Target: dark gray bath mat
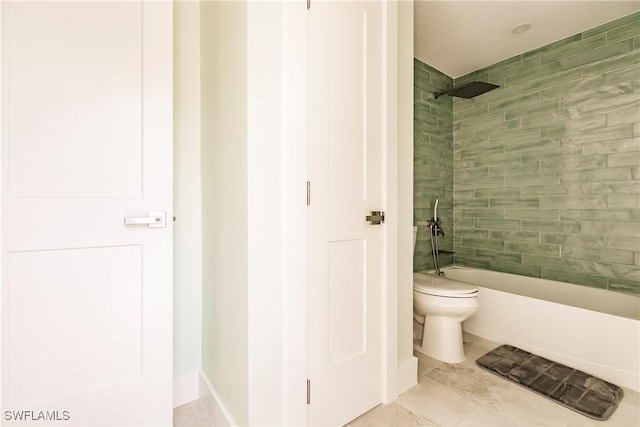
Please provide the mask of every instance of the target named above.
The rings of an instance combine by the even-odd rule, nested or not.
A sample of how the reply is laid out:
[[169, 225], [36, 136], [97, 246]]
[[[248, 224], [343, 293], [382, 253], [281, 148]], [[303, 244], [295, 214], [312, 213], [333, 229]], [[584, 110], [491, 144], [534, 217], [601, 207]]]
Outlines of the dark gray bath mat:
[[515, 347], [507, 345], [503, 345], [475, 360], [478, 366], [488, 371], [537, 393], [581, 414], [593, 419], [601, 421], [607, 420], [615, 410], [623, 397], [623, 391], [620, 387], [580, 371], [535, 355]]

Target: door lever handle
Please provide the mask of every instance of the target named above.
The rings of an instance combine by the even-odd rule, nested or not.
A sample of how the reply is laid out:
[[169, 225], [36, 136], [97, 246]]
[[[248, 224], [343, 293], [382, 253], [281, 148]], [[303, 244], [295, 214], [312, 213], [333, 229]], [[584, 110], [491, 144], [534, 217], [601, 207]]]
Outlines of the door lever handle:
[[166, 227], [166, 212], [156, 211], [149, 211], [147, 217], [124, 217], [124, 225], [148, 225], [149, 228], [162, 228]]

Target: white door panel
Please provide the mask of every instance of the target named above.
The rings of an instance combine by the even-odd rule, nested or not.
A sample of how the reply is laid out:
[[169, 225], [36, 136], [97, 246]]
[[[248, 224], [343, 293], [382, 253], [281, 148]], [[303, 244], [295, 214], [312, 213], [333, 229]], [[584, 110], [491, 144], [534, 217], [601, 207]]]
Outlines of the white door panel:
[[308, 14], [309, 90], [308, 114], [309, 170], [312, 192], [308, 215], [308, 348], [308, 367], [311, 384], [311, 401], [308, 414], [309, 425], [343, 425], [382, 401], [382, 365], [383, 225], [371, 225], [364, 220], [371, 210], [383, 210], [383, 183], [382, 156], [384, 131], [383, 114], [383, 82], [382, 2], [313, 2]]
[[[172, 421], [172, 221], [172, 6], [170, 2], [2, 2], [2, 179], [3, 183], [2, 276], [2, 411], [69, 411], [64, 425], [170, 425]], [[167, 211], [168, 227], [124, 226], [124, 217], [147, 216], [148, 211]], [[3, 412], [4, 424], [43, 425], [41, 421], [7, 420]]]

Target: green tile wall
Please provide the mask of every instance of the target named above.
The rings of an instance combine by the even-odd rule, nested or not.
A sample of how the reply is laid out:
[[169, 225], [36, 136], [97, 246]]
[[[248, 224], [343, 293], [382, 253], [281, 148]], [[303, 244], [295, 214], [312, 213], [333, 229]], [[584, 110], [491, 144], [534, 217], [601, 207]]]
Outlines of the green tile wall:
[[[453, 195], [455, 263], [631, 293], [640, 294], [640, 12], [490, 66], [455, 80], [456, 86], [475, 79], [497, 84], [502, 87], [470, 100], [455, 98], [453, 104]], [[424, 185], [425, 181], [447, 188], [448, 174], [433, 165], [430, 149], [420, 141], [416, 132], [416, 176], [417, 220], [435, 191]], [[418, 89], [415, 95], [419, 101], [423, 95]], [[451, 141], [445, 138], [439, 147]], [[421, 168], [430, 171], [426, 177]]]
[[[435, 100], [432, 93], [452, 87], [452, 79], [435, 69], [415, 59], [414, 66], [414, 211], [414, 226], [433, 217], [433, 206], [436, 199], [440, 199], [438, 210], [445, 236], [438, 239], [440, 249], [452, 251], [453, 247], [453, 105], [451, 97], [443, 97]], [[419, 226], [418, 240], [414, 257], [414, 272], [433, 268], [430, 240], [427, 227]], [[441, 265], [452, 264], [452, 255], [440, 255]]]

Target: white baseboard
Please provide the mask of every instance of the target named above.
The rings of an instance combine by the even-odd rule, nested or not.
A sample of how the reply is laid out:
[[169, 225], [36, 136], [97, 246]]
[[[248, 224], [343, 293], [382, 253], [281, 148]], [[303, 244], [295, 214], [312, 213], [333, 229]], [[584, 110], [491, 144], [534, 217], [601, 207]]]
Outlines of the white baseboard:
[[210, 383], [204, 372], [200, 372], [199, 377], [199, 397], [203, 406], [214, 426], [232, 426], [237, 425], [220, 399], [215, 390]]
[[174, 378], [173, 387], [173, 408], [177, 407], [193, 401], [199, 398], [199, 371], [194, 371]]
[[406, 359], [399, 364], [398, 377], [398, 395], [406, 391], [417, 384], [418, 370], [418, 359], [414, 356], [409, 357], [411, 358]]

